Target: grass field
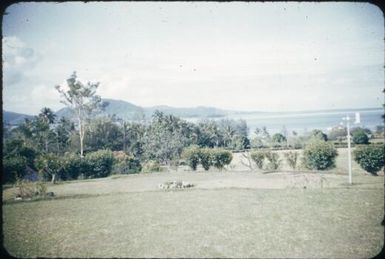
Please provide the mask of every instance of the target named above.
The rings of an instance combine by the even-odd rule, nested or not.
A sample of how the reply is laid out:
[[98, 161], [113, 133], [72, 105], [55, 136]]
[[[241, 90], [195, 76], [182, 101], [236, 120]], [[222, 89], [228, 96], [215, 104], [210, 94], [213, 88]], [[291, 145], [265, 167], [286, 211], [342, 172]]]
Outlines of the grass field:
[[[346, 185], [347, 173], [343, 168], [344, 159], [341, 153], [335, 169], [321, 174], [282, 171], [278, 173], [245, 172], [237, 163], [230, 172], [192, 172], [184, 171], [109, 177], [104, 179], [77, 181], [48, 186], [49, 191], [55, 192], [56, 198], [48, 200], [18, 202], [12, 201], [14, 189], [10, 188], [3, 191], [3, 218], [4, 246], [11, 255], [18, 257], [179, 257], [227, 257], [244, 258], [248, 257], [321, 258], [367, 258], [377, 255], [384, 245], [384, 227], [380, 224], [384, 216], [384, 176], [370, 176], [358, 169], [353, 170], [353, 186]], [[182, 180], [197, 184], [193, 189], [169, 191], [159, 190], [157, 184], [171, 180]]]

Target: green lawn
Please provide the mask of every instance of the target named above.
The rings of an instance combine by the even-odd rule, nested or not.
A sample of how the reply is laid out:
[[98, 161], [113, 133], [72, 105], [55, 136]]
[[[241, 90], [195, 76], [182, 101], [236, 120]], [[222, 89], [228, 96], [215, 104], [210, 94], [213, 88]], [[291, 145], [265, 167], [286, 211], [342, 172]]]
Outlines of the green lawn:
[[[380, 224], [384, 215], [384, 200], [383, 177], [363, 176], [356, 177], [356, 184], [351, 187], [344, 185], [346, 176], [332, 175], [328, 179], [337, 183], [328, 188], [291, 188], [283, 183], [290, 178], [284, 175], [276, 174], [267, 175], [251, 173], [193, 173], [165, 173], [122, 177], [115, 179], [110, 178], [64, 184], [48, 187], [58, 195], [57, 199], [26, 202], [12, 202], [3, 204], [3, 219], [4, 245], [11, 255], [19, 257], [210, 257], [279, 257], [290, 258], [294, 257], [363, 258], [372, 257], [379, 253], [384, 244], [384, 228]], [[197, 183], [197, 187], [190, 190], [172, 191], [162, 191], [157, 189], [156, 184], [167, 179], [171, 180], [178, 177]], [[214, 184], [212, 188], [205, 187], [204, 183], [210, 181]], [[275, 186], [278, 181], [281, 185]]]

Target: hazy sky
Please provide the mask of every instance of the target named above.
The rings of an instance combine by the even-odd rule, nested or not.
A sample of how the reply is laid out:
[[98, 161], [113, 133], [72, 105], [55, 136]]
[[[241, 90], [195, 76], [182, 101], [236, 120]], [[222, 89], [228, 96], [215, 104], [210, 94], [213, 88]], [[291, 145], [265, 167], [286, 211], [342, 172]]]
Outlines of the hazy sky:
[[172, 2], [68, 3], [21, 3], [10, 6], [3, 17], [3, 109], [30, 114], [37, 113], [44, 105], [56, 110], [62, 107], [59, 96], [53, 86], [63, 84], [73, 71], [77, 71], [79, 78], [85, 81], [100, 82], [99, 95], [106, 98], [121, 99], [142, 106], [165, 105], [180, 107], [189, 107], [201, 105], [228, 109], [276, 111], [376, 107], [380, 107], [384, 100], [382, 93], [384, 81], [384, 24], [382, 11], [374, 5], [363, 3], [246, 3]]

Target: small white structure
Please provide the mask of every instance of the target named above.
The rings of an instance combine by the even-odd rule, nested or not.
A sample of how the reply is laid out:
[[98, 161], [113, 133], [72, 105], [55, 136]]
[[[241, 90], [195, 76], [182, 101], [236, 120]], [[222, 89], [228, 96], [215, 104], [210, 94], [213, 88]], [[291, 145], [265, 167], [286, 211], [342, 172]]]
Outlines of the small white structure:
[[[348, 160], [349, 178], [349, 184], [352, 184], [352, 173], [351, 156], [351, 144], [350, 127], [350, 118], [348, 115], [341, 120], [346, 121], [347, 129], [347, 133], [348, 151]], [[355, 124], [360, 123], [360, 115], [357, 111], [355, 114]]]

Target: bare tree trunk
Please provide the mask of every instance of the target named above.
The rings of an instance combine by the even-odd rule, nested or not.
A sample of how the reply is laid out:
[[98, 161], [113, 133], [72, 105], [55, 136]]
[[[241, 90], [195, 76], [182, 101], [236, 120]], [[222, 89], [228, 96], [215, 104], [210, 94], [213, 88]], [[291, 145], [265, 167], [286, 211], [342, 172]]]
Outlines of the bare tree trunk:
[[56, 183], [56, 173], [54, 173], [52, 174], [51, 183], [54, 184]]
[[78, 119], [79, 125], [79, 130], [80, 146], [80, 157], [83, 158], [83, 143], [84, 135], [84, 131], [81, 118], [80, 117], [80, 112], [79, 110], [79, 115]]
[[126, 152], [126, 133], [125, 124], [123, 124], [123, 151]]
[[245, 153], [241, 153], [242, 157], [246, 158], [248, 163], [247, 164], [242, 161], [242, 158], [241, 160], [241, 164], [242, 164], [250, 169], [250, 171], [253, 171], [254, 169], [250, 156], [250, 153], [247, 151], [243, 152]]

